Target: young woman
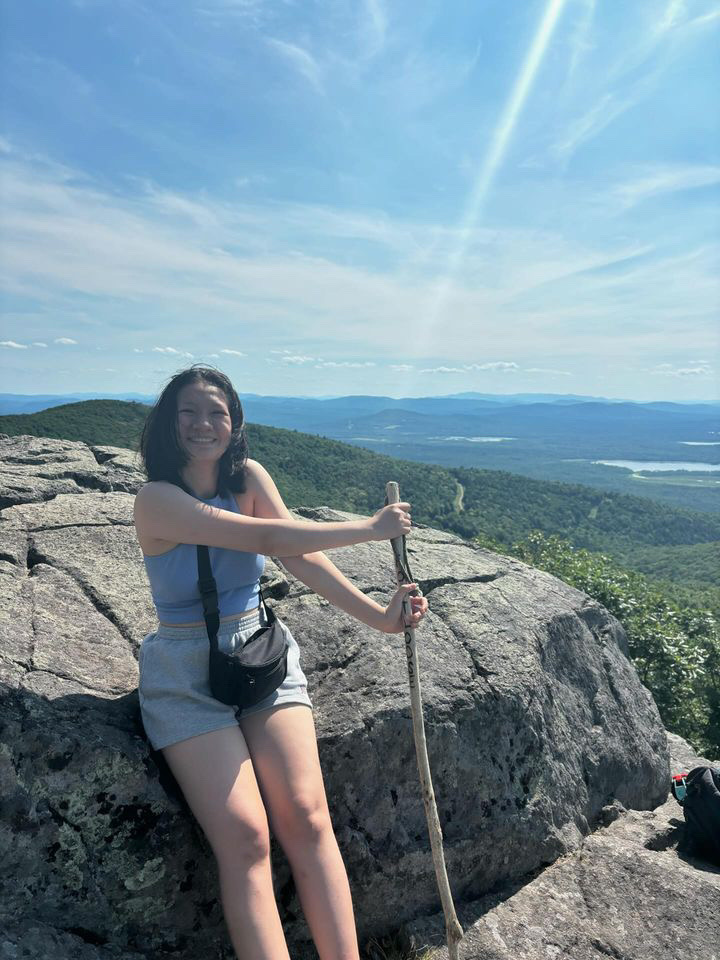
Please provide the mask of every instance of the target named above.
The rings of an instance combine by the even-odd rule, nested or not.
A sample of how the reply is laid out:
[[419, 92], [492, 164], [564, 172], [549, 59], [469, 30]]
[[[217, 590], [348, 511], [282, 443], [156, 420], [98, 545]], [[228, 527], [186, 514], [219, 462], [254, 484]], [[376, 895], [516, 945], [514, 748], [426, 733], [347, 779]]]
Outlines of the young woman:
[[[411, 530], [409, 503], [389, 505], [370, 518], [333, 524], [292, 520], [268, 471], [247, 456], [243, 414], [237, 394], [224, 373], [196, 365], [173, 377], [150, 413], [142, 436], [141, 451], [149, 480], [135, 498], [135, 524], [158, 614], [159, 629], [144, 639], [140, 654], [140, 702], [145, 730], [154, 748], [162, 751], [217, 859], [222, 903], [231, 940], [240, 960], [290, 960], [273, 892], [269, 852], [269, 824], [289, 860], [298, 894], [321, 960], [359, 960], [350, 889], [329, 816], [318, 755], [312, 708], [296, 642], [284, 625], [289, 645], [287, 678], [273, 694], [240, 714], [211, 696], [208, 675], [208, 641], [197, 583], [196, 544], [208, 545], [218, 592], [221, 622], [217, 642], [228, 652], [240, 645], [265, 622], [257, 599], [264, 556], [279, 557], [287, 570], [332, 603], [374, 629], [390, 633], [403, 631], [402, 600], [415, 585], [402, 586], [384, 609], [352, 585], [321, 551], [401, 535]], [[412, 626], [426, 614], [427, 600], [412, 597]]]

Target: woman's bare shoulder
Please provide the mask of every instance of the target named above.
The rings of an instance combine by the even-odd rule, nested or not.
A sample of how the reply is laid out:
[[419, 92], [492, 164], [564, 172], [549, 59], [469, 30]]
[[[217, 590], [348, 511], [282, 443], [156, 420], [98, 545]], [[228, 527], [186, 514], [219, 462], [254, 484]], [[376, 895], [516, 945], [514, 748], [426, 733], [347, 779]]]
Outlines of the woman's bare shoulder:
[[189, 498], [177, 485], [164, 481], [149, 481], [142, 486], [136, 494], [133, 509], [136, 527], [144, 525], [144, 521], [171, 506], [185, 508], [185, 504], [179, 502]]
[[174, 485], [164, 481], [149, 481], [140, 488], [135, 496], [134, 507], [134, 517], [136, 533], [143, 553], [147, 556], [162, 554], [175, 545], [175, 542], [154, 536], [147, 530], [151, 519], [163, 506], [178, 488]]
[[263, 465], [255, 460], [247, 459], [245, 466], [245, 472], [246, 490], [254, 492], [268, 489], [268, 485], [275, 485], [269, 473]]
[[246, 474], [246, 478], [255, 480], [259, 477], [262, 477], [268, 475], [267, 470], [256, 460], [248, 458], [245, 465]]
[[178, 490], [177, 486], [166, 481], [148, 481], [140, 487], [135, 497], [135, 505], [153, 504], [172, 495], [174, 491]]

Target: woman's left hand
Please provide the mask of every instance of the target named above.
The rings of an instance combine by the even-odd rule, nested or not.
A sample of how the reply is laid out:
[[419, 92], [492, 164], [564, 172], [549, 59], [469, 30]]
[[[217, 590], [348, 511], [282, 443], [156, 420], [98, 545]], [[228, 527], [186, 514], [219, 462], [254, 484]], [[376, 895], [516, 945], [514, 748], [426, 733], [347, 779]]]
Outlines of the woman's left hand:
[[406, 626], [416, 628], [426, 614], [428, 609], [427, 598], [420, 596], [410, 597], [411, 611], [410, 617], [405, 621], [402, 610], [403, 602], [408, 593], [418, 589], [417, 583], [400, 585], [384, 612], [384, 622], [381, 628], [383, 632], [392, 633], [403, 633]]

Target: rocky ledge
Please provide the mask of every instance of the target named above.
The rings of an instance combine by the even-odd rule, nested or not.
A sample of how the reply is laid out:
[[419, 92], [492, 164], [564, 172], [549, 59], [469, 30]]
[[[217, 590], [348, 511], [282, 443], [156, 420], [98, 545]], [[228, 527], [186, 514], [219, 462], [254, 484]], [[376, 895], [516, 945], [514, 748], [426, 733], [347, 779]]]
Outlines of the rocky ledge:
[[[0, 689], [1, 917], [0, 956], [92, 960], [170, 957], [198, 960], [232, 957], [218, 904], [214, 865], [208, 846], [152, 757], [137, 725], [137, 651], [143, 635], [154, 628], [153, 610], [132, 523], [132, 494], [143, 480], [129, 452], [28, 437], [0, 440], [0, 592]], [[651, 929], [669, 919], [666, 894], [650, 852], [680, 864], [662, 819], [671, 769], [666, 737], [654, 703], [629, 661], [622, 627], [603, 607], [550, 575], [437, 530], [417, 528], [409, 541], [410, 563], [432, 607], [419, 636], [426, 731], [449, 876], [465, 922], [492, 913], [499, 957], [645, 957], [640, 953], [565, 953], [562, 945], [532, 954], [518, 935], [547, 910], [589, 925], [588, 899], [542, 885], [564, 870], [600, 898], [606, 875], [620, 891], [616, 899]], [[434, 936], [431, 915], [438, 901], [417, 774], [402, 637], [379, 634], [339, 612], [268, 560], [265, 577], [276, 608], [299, 641], [314, 707], [320, 754], [333, 821], [350, 877], [361, 941], [405, 927], [414, 937]], [[393, 592], [394, 572], [389, 545], [376, 542], [332, 552], [333, 560], [359, 587], [382, 602]], [[273, 848], [276, 890], [293, 957], [313, 956], [289, 869], [280, 849]], [[671, 918], [674, 931], [693, 928], [697, 907], [668, 868], [679, 891]], [[608, 850], [622, 831], [648, 855], [635, 857], [633, 878], [629, 853], [612, 876]], [[676, 960], [671, 930], [653, 960]], [[298, 512], [319, 522], [348, 516], [324, 509]], [[693, 957], [711, 959], [699, 938], [684, 942]], [[717, 888], [703, 879], [703, 896], [717, 912]]]
[[[629, 811], [616, 801], [602, 811], [599, 828], [581, 842], [580, 847], [532, 877], [472, 902], [463, 903], [459, 915], [465, 934], [460, 949], [460, 960], [652, 960], [691, 957], [701, 960], [717, 960], [720, 955], [720, 869], [683, 852], [684, 824], [681, 808], [672, 797], [652, 811]], [[443, 917], [437, 914], [407, 924], [403, 932], [408, 949], [421, 950], [427, 960], [447, 960]], [[672, 773], [679, 773], [710, 762], [696, 755], [688, 743], [669, 733]]]

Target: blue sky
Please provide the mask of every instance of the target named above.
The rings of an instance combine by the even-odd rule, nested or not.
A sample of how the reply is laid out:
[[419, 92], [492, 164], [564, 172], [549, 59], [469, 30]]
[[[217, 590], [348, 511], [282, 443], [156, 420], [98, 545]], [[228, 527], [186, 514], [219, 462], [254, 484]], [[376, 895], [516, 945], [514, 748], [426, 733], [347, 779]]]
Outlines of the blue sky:
[[0, 252], [3, 299], [0, 370], [4, 392], [155, 391], [173, 370], [203, 360], [226, 369], [241, 392], [317, 395], [356, 393], [427, 395], [464, 391], [581, 393], [634, 399], [718, 400], [720, 280], [718, 272], [720, 155], [717, 52], [720, 5], [704, 0], [529, 0], [525, 3], [381, 0], [183, 0], [2, 0], [1, 190], [4, 211]]

